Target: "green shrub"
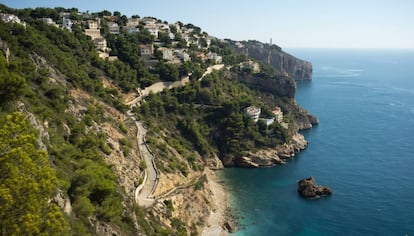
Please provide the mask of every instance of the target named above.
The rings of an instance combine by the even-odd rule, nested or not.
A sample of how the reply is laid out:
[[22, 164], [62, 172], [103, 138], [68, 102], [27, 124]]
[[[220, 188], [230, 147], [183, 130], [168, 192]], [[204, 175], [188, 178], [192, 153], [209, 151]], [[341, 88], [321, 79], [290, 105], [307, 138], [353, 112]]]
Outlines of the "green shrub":
[[140, 170], [143, 171], [147, 168], [147, 165], [145, 161], [143, 160], [141, 160], [139, 166]]
[[128, 131], [126, 126], [124, 122], [120, 121], [119, 120], [118, 125], [121, 131], [125, 133], [125, 135]]
[[112, 151], [112, 150], [106, 142], [102, 142], [100, 146], [101, 149], [106, 155], [110, 155]]

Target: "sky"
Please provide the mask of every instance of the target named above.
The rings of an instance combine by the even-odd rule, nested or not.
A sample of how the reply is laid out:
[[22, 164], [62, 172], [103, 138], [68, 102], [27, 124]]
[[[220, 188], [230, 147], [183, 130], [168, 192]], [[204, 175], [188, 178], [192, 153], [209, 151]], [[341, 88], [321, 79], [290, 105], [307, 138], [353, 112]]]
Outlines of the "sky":
[[60, 6], [68, 8], [76, 7], [81, 11], [97, 12], [102, 10], [119, 11], [125, 15], [151, 16], [172, 23], [179, 21], [193, 24], [200, 27], [210, 35], [220, 38], [228, 38], [236, 40], [248, 40], [253, 39], [268, 43], [272, 37], [272, 42], [284, 48], [414, 48], [414, 0], [254, 0], [211, 0], [207, 1], [191, 0], [148, 0], [144, 1], [110, 0], [0, 0], [1, 3], [13, 8], [55, 7]]

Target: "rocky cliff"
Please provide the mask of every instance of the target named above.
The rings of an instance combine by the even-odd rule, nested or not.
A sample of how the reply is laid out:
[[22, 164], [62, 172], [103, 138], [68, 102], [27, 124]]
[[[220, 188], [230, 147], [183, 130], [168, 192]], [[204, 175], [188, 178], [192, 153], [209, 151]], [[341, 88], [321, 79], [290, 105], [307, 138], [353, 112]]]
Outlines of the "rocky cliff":
[[297, 153], [306, 148], [308, 143], [302, 134], [297, 133], [293, 136], [291, 141], [282, 145], [279, 145], [274, 148], [267, 149], [254, 152], [248, 152], [247, 155], [240, 158], [234, 164], [241, 167], [253, 168], [268, 167], [272, 167], [272, 166], [285, 164], [288, 160], [294, 157]]
[[243, 83], [244, 83], [250, 87], [258, 89], [265, 92], [269, 92], [277, 95], [283, 97], [294, 98], [296, 91], [296, 82], [292, 79], [286, 76], [270, 77], [253, 76], [249, 75], [238, 76], [238, 80]]
[[287, 75], [292, 78], [296, 80], [312, 80], [312, 65], [311, 63], [297, 58], [285, 52], [279, 47], [275, 45], [265, 44], [258, 41], [242, 41], [244, 42], [239, 42], [235, 48], [238, 53], [242, 53], [255, 59], [265, 63], [271, 66], [278, 72], [282, 74]]

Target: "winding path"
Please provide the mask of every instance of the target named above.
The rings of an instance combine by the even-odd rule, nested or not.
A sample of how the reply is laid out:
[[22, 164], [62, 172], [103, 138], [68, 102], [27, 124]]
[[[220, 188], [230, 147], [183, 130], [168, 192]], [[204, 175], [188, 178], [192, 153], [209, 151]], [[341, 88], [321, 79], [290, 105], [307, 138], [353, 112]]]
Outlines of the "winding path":
[[[130, 110], [127, 112], [127, 116], [134, 121], [137, 128], [137, 142], [140, 154], [143, 158], [146, 164], [145, 176], [142, 184], [137, 187], [135, 191], [135, 200], [140, 206], [147, 207], [151, 207], [155, 203], [156, 199], [153, 195], [157, 187], [159, 179], [160, 174], [155, 164], [154, 159], [154, 155], [146, 144], [146, 140], [145, 138], [147, 130], [143, 126], [142, 122], [136, 120], [135, 115], [133, 112], [133, 108], [139, 105], [139, 103], [142, 99], [150, 94], [150, 92], [155, 93], [160, 92], [165, 89], [170, 89], [176, 87], [180, 87], [186, 85], [189, 81], [189, 76], [183, 78], [179, 81], [173, 82], [159, 82], [152, 85], [148, 87], [141, 91], [140, 95], [132, 100], [126, 103], [126, 105], [130, 106]], [[200, 81], [205, 75], [209, 74], [215, 70], [220, 70], [225, 66], [221, 64], [219, 65], [215, 65], [208, 67], [205, 72], [199, 80]], [[166, 195], [170, 194], [176, 190], [186, 186], [178, 186], [169, 191]]]
[[137, 138], [139, 149], [141, 155], [144, 159], [147, 167], [145, 171], [146, 173], [143, 184], [142, 188], [140, 189], [137, 188], [135, 195], [135, 199], [138, 204], [142, 206], [147, 207], [151, 206], [155, 201], [153, 194], [157, 186], [159, 179], [159, 172], [155, 164], [154, 160], [154, 156], [146, 144], [145, 136], [147, 131], [143, 126], [142, 122], [136, 121], [135, 122], [137, 129]]

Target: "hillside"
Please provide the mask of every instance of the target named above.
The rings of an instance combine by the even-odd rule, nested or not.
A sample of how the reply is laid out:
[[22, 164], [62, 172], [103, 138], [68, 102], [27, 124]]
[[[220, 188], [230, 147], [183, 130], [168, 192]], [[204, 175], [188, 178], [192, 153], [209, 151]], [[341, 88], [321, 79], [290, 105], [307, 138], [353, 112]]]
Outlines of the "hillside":
[[[3, 235], [47, 234], [51, 235], [196, 235], [202, 232], [214, 206], [209, 170], [225, 166], [260, 167], [282, 164], [307, 145], [298, 131], [317, 123], [317, 119], [298, 106], [294, 99], [296, 85], [294, 81], [263, 63], [233, 50], [230, 42], [213, 37], [196, 26], [179, 22], [172, 24], [150, 17], [127, 17], [117, 12], [82, 13], [75, 9], [54, 8], [11, 9], [2, 4], [0, 26], [0, 165], [0, 228]], [[249, 107], [260, 109], [257, 119], [247, 112]], [[272, 86], [262, 85], [264, 80], [271, 81]]]

